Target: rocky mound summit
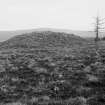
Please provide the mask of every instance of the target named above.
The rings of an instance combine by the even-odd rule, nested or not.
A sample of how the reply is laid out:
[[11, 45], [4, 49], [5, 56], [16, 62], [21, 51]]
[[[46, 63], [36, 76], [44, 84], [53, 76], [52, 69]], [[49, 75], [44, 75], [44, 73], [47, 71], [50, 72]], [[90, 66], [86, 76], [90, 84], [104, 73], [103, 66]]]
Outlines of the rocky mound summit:
[[76, 45], [80, 45], [86, 43], [86, 40], [78, 36], [71, 34], [62, 33], [58, 32], [44, 31], [46, 32], [34, 32], [21, 35], [16, 35], [18, 36], [13, 37], [10, 39], [1, 43], [0, 46], [0, 48], [6, 49], [17, 48], [15, 49], [20, 48], [47, 48], [51, 47], [49, 48], [62, 47], [68, 47]]

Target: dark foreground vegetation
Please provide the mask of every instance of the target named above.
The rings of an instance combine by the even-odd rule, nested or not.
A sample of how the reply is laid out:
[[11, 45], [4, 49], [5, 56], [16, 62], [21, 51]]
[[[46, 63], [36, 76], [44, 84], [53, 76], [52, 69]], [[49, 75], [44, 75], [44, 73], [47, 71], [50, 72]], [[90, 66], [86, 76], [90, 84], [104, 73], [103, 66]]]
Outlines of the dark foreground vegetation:
[[40, 48], [42, 49], [22, 48], [18, 47], [14, 49], [9, 48], [8, 50], [4, 49], [2, 49], [0, 57], [0, 105], [105, 105], [105, 51], [104, 46], [103, 48], [104, 42], [101, 46], [99, 52], [100, 56], [97, 56], [94, 44], [90, 43], [86, 44], [84, 40], [85, 46], [80, 43], [80, 44], [71, 47], [69, 48], [73, 50], [67, 50], [68, 46], [66, 46], [66, 49], [63, 47], [53, 47], [53, 49], [49, 49], [49, 47], [45, 49]]

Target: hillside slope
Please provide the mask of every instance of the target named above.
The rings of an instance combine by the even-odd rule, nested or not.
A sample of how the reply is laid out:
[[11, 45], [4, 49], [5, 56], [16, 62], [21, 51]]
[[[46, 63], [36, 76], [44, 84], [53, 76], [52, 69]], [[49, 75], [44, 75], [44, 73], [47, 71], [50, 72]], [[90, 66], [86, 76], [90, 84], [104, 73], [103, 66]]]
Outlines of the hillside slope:
[[74, 34], [69, 34], [57, 32], [46, 31], [44, 32], [36, 32], [20, 35], [16, 36], [8, 40], [3, 42], [0, 44], [0, 48], [6, 49], [9, 48], [9, 49], [12, 48], [46, 48], [50, 47], [48, 48], [61, 47], [68, 47], [76, 45], [80, 45], [86, 43], [86, 40], [78, 36], [72, 35]]
[[[62, 32], [70, 34], [74, 34], [85, 38], [88, 37], [95, 37], [95, 33], [92, 31], [86, 31], [72, 30], [64, 29], [60, 29], [46, 28], [38, 28], [36, 29], [27, 29], [23, 30], [9, 31], [0, 31], [0, 42], [7, 40], [11, 37], [18, 35], [25, 34], [25, 33], [38, 32], [48, 31], [57, 32]], [[105, 33], [103, 32], [104, 33], [100, 33], [100, 36], [104, 36]]]
[[93, 41], [88, 41], [80, 37], [70, 34], [61, 33], [57, 32], [46, 31], [46, 32], [37, 32], [22, 35], [14, 37], [8, 40], [1, 43], [0, 46], [1, 50], [0, 51], [0, 104], [5, 105], [105, 105], [105, 51], [105, 47], [104, 49], [105, 42], [99, 42], [102, 47], [99, 52], [100, 56], [97, 56], [96, 49], [95, 51], [96, 46], [91, 42]]

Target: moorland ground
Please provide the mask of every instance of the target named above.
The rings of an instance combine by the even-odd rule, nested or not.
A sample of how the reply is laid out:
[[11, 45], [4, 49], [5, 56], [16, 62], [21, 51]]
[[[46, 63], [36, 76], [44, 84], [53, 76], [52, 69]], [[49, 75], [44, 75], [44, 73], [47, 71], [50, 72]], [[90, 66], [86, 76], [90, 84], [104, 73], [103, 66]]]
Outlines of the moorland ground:
[[11, 104], [16, 105], [68, 105], [105, 105], [105, 49], [105, 41], [100, 41], [98, 45], [99, 49], [97, 56], [96, 50], [96, 46], [93, 40], [88, 39], [84, 39], [76, 35], [63, 33], [47, 31], [48, 32], [35, 32], [14, 37], [6, 41], [0, 43], [0, 101], [1, 105], [7, 105]]

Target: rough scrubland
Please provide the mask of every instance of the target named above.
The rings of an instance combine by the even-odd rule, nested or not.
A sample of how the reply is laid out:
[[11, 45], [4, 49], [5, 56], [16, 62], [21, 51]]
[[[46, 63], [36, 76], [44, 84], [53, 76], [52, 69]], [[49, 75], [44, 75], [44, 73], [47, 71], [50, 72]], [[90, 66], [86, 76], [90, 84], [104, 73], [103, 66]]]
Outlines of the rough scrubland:
[[35, 33], [36, 32], [28, 34], [15, 37], [1, 43], [0, 44], [0, 105], [105, 105], [105, 46], [104, 48], [105, 42], [103, 41], [99, 41], [99, 56], [97, 56], [94, 41], [85, 39], [77, 36], [64, 33], [52, 32], [43, 32]]

